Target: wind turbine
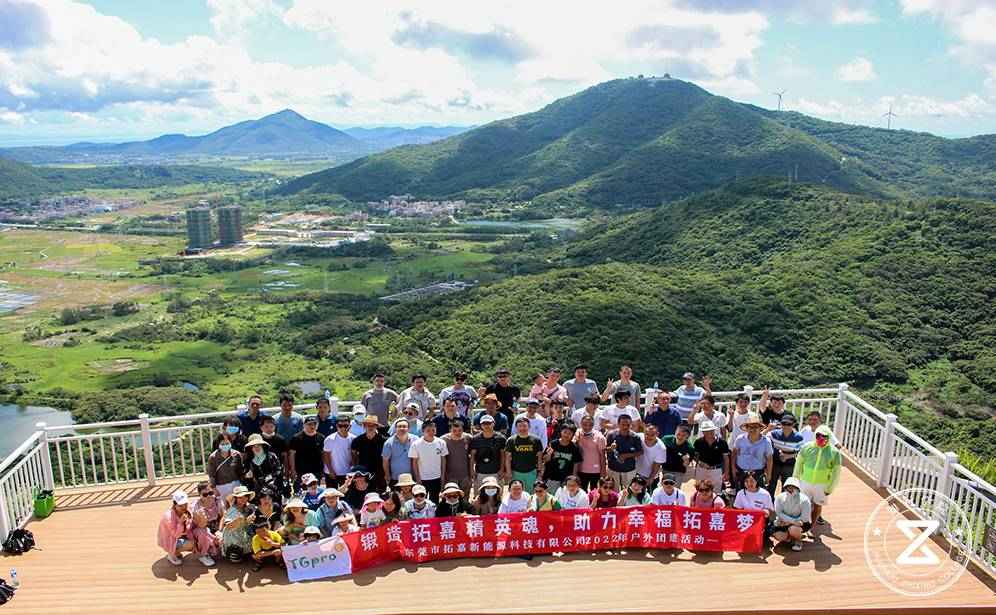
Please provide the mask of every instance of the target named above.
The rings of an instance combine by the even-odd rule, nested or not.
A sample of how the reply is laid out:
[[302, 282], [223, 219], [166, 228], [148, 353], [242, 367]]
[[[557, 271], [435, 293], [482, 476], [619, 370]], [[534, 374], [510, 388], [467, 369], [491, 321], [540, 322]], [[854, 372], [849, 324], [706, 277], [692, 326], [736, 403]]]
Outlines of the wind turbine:
[[892, 111], [893, 107], [891, 103], [889, 109], [887, 113], [882, 116], [887, 118], [887, 129], [891, 129], [891, 120], [895, 117], [899, 117]]
[[786, 92], [786, 90], [781, 90], [783, 91], [773, 93], [778, 99], [778, 111], [782, 111], [782, 107], [783, 97]]

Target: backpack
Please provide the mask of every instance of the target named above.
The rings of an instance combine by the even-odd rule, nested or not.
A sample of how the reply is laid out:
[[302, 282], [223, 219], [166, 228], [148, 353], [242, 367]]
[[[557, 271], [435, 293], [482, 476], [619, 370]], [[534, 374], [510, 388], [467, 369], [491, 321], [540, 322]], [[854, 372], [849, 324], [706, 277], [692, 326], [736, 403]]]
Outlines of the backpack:
[[0, 578], [0, 605], [6, 604], [6, 603], [14, 598], [15, 589], [7, 583], [4, 579]]
[[35, 540], [32, 532], [20, 528], [11, 531], [7, 538], [2, 545], [3, 551], [13, 555], [18, 555], [30, 550], [36, 546]]

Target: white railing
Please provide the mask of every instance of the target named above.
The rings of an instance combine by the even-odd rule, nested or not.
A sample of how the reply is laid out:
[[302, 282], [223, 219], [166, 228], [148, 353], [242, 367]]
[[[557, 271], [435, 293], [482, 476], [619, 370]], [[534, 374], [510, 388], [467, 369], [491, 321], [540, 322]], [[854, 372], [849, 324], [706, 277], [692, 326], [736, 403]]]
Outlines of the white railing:
[[[152, 486], [162, 479], [203, 476], [214, 439], [220, 431], [221, 420], [245, 408], [234, 411], [154, 418], [143, 415], [135, 420], [52, 427], [38, 424], [38, 430], [0, 465], [0, 529], [3, 535], [31, 519], [35, 492], [41, 489], [91, 487], [143, 481]], [[903, 501], [921, 516], [944, 517], [944, 535], [991, 573], [996, 573], [996, 559], [983, 547], [983, 530], [996, 524], [996, 488], [958, 464], [955, 454], [943, 452], [898, 423], [896, 416], [882, 412], [841, 385], [834, 388], [790, 389], [769, 391], [786, 397], [786, 410], [803, 420], [810, 411], [820, 411], [825, 423], [831, 426], [843, 453], [881, 487], [894, 494], [910, 488], [923, 488], [919, 495]], [[958, 533], [944, 507], [929, 494], [933, 491], [950, 497], [970, 519], [971, 531]], [[735, 404], [735, 396], [744, 393], [751, 397], [751, 408], [757, 409], [759, 390], [749, 386], [741, 390], [713, 392], [718, 410], [727, 410]], [[331, 399], [332, 412], [336, 414], [340, 405], [350, 408], [354, 403]], [[657, 391], [646, 389], [646, 404], [652, 403]], [[294, 409], [308, 411], [312, 406], [298, 405]], [[264, 408], [262, 412], [272, 414], [279, 408]]]

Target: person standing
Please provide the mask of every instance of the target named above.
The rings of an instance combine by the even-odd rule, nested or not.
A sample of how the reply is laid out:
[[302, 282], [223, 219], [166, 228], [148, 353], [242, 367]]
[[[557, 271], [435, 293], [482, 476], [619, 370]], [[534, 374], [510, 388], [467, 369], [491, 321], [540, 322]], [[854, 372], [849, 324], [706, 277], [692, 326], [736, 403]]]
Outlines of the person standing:
[[238, 415], [242, 432], [247, 438], [253, 434], [261, 432], [261, 428], [260, 419], [264, 416], [261, 412], [262, 404], [262, 397], [258, 395], [251, 395], [246, 402], [246, 410], [242, 412]]
[[730, 482], [731, 478], [730, 471], [731, 467], [730, 462], [731, 451], [726, 441], [719, 437], [717, 427], [708, 420], [704, 420], [699, 425], [700, 436], [693, 444], [696, 462], [694, 476], [697, 481], [709, 480], [715, 486], [721, 486], [726, 482]]
[[677, 398], [676, 403], [683, 420], [687, 420], [690, 415], [696, 403], [706, 394], [711, 394], [711, 377], [705, 376], [702, 381], [702, 386], [695, 385], [695, 374], [691, 372], [685, 372], [682, 377], [683, 383], [675, 392]]
[[317, 431], [325, 438], [335, 430], [335, 417], [331, 413], [331, 407], [330, 400], [323, 396], [316, 401], [316, 405]]
[[543, 474], [547, 489], [555, 494], [568, 476], [577, 475], [582, 459], [581, 448], [573, 441], [576, 430], [573, 423], [562, 424], [557, 438], [546, 447], [543, 454], [543, 459], [545, 466]]
[[604, 428], [609, 431], [617, 428], [620, 417], [625, 416], [629, 417], [631, 421], [631, 429], [637, 432], [641, 423], [640, 413], [630, 402], [630, 392], [627, 390], [620, 390], [613, 395], [615, 404], [603, 410], [602, 416], [608, 424], [603, 423]]
[[799, 482], [799, 488], [812, 503], [812, 516], [820, 526], [826, 523], [821, 514], [829, 496], [838, 485], [842, 463], [841, 453], [832, 443], [832, 433], [828, 427], [821, 425], [814, 431], [814, 441], [803, 445], [796, 459], [793, 475]]
[[730, 442], [734, 443], [738, 437], [744, 433], [743, 426], [753, 413], [750, 412], [751, 399], [749, 395], [745, 393], [739, 393], [736, 398], [735, 408], [728, 418], [729, 419], [728, 426], [730, 434]]
[[607, 457], [609, 474], [614, 478], [617, 486], [629, 485], [636, 473], [636, 458], [643, 454], [642, 443], [634, 432], [630, 428], [632, 422], [628, 415], [621, 415], [618, 420], [618, 428], [609, 434], [606, 439], [607, 445]]
[[403, 390], [399, 397], [398, 406], [402, 408], [407, 408], [411, 404], [415, 404], [418, 412], [417, 415], [421, 421], [435, 413], [437, 401], [435, 396], [426, 386], [427, 378], [424, 374], [418, 373], [411, 377], [411, 386]]
[[240, 486], [244, 471], [242, 453], [234, 449], [231, 436], [226, 436], [209, 456], [207, 466], [207, 474], [211, 488], [217, 491], [222, 499], [227, 498], [237, 486]]
[[294, 410], [294, 396], [287, 392], [282, 392], [279, 397], [280, 411], [275, 418], [276, 431], [287, 443], [298, 433], [303, 430], [303, 417]]
[[[440, 391], [439, 398], [440, 402], [444, 404], [450, 399], [455, 405], [456, 413], [461, 417], [469, 418], [471, 410], [476, 403], [478, 398], [477, 392], [471, 387], [466, 386], [467, 374], [463, 372], [457, 372], [454, 376], [454, 384]], [[448, 426], [446, 432], [440, 431], [442, 433], [448, 433]]]
[[388, 431], [388, 435], [392, 436], [396, 434], [397, 424], [401, 421], [405, 421], [408, 426], [408, 431], [409, 435], [416, 438], [421, 436], [421, 421], [418, 417], [419, 407], [416, 402], [411, 402], [402, 409], [402, 416], [394, 421]]
[[772, 396], [767, 385], [763, 391], [758, 404], [758, 412], [760, 413], [762, 422], [765, 426], [765, 433], [769, 433], [774, 430], [779, 428], [781, 420], [785, 415], [785, 400], [784, 396], [777, 394]]
[[585, 415], [581, 420], [581, 430], [574, 436], [581, 451], [582, 457], [578, 474], [582, 488], [587, 492], [595, 488], [600, 478], [607, 476], [608, 470], [606, 454], [607, 445], [605, 437], [602, 433], [594, 429], [595, 423], [593, 417]]
[[324, 439], [323, 446], [323, 460], [327, 487], [336, 487], [340, 485], [352, 464], [352, 440], [356, 437], [349, 430], [352, 420], [346, 415], [339, 415], [336, 420], [336, 431]]
[[499, 412], [499, 402], [495, 393], [488, 393], [483, 398], [484, 411], [476, 415], [473, 420], [475, 430], [482, 428], [481, 422], [484, 416], [488, 416], [492, 417], [492, 425], [495, 430], [507, 436], [509, 432], [509, 426], [513, 423], [503, 413]]
[[388, 426], [392, 417], [389, 416], [389, 409], [392, 405], [396, 405], [399, 400], [398, 394], [394, 390], [385, 387], [385, 376], [381, 373], [376, 373], [372, 379], [373, 387], [364, 393], [360, 402], [364, 408], [367, 415], [372, 415], [376, 417], [380, 425]]
[[769, 432], [768, 436], [772, 443], [774, 454], [772, 477], [766, 489], [773, 498], [779, 481], [784, 485], [784, 481], [793, 475], [796, 458], [803, 444], [803, 437], [795, 430], [796, 420], [792, 414], [784, 413], [779, 420], [781, 428]]
[[593, 419], [594, 430], [601, 432], [602, 419], [604, 418], [604, 412], [599, 409], [600, 398], [596, 396], [589, 396], [585, 398], [585, 406], [581, 408], [571, 411], [571, 420], [576, 426], [580, 427], [583, 417], [588, 416]]
[[678, 489], [686, 481], [694, 478], [692, 463], [695, 458], [695, 451], [692, 444], [689, 440], [690, 428], [686, 425], [679, 425], [674, 435], [661, 437], [666, 449], [666, 460], [662, 468], [664, 472], [672, 474], [675, 478]]
[[666, 463], [667, 449], [658, 436], [658, 432], [656, 426], [652, 424], [646, 424], [644, 433], [636, 435], [641, 439], [643, 454], [636, 458], [636, 473], [648, 479], [648, 491], [653, 491], [658, 485], [660, 468]]
[[496, 484], [502, 469], [503, 454], [506, 447], [506, 437], [495, 430], [496, 416], [485, 414], [480, 417], [481, 431], [473, 436], [470, 443], [470, 477], [476, 489], [480, 489], [484, 482], [490, 479], [494, 479]]
[[385, 474], [382, 454], [386, 438], [380, 433], [378, 416], [368, 415], [364, 420], [365, 434], [352, 439], [351, 445], [353, 465], [361, 465], [371, 473], [371, 481], [373, 490], [379, 492], [384, 490], [387, 485], [387, 478]]
[[[471, 483], [470, 476], [470, 446], [471, 436], [464, 432], [464, 423], [460, 421], [452, 421], [450, 425], [450, 433], [446, 434], [441, 438], [447, 446], [446, 467], [443, 476], [443, 482], [456, 484], [461, 492], [461, 496], [470, 492]], [[444, 503], [440, 502], [436, 512]]]
[[294, 436], [289, 443], [289, 476], [296, 486], [300, 486], [297, 482], [300, 477], [306, 474], [321, 475], [324, 469], [323, 464], [323, 453], [325, 437], [317, 431], [318, 419], [314, 416], [309, 416], [304, 422], [303, 430]]
[[700, 432], [699, 425], [706, 420], [711, 421], [713, 425], [717, 428], [717, 436], [725, 441], [727, 434], [727, 426], [730, 419], [722, 412], [715, 409], [715, 401], [712, 395], [707, 393], [697, 403], [695, 412], [690, 419], [689, 423], [693, 428], [693, 436], [697, 438]]
[[579, 409], [585, 406], [585, 398], [592, 395], [601, 397], [596, 383], [587, 377], [588, 369], [586, 365], [581, 364], [575, 367], [574, 372], [575, 378], [568, 381], [563, 384], [563, 388], [566, 390], [569, 402], [573, 407], [573, 409]]
[[540, 442], [542, 447], [545, 448], [548, 442], [547, 423], [545, 418], [537, 413], [541, 403], [536, 399], [531, 398], [526, 401], [526, 412], [522, 413], [515, 417], [515, 425], [521, 419], [527, 420], [529, 425], [528, 433], [537, 438]]
[[412, 469], [416, 482], [420, 483], [426, 490], [430, 503], [437, 502], [442, 486], [441, 479], [445, 472], [446, 457], [448, 453], [448, 447], [440, 438], [436, 438], [436, 424], [432, 421], [426, 421], [423, 425], [423, 435], [414, 442], [409, 451], [409, 456], [412, 460]]
[[288, 441], [286, 440], [276, 432], [276, 418], [270, 415], [262, 415], [260, 422], [260, 434], [265, 442], [269, 445], [269, 450], [278, 457], [284, 467], [289, 467], [289, 450]]
[[409, 454], [411, 446], [414, 440], [409, 432], [409, 422], [405, 419], [399, 419], [394, 425], [395, 433], [385, 441], [382, 451], [383, 466], [385, 475], [388, 479], [390, 485], [394, 486], [403, 474], [411, 474], [412, 468]]
[[[478, 391], [481, 397], [491, 394], [495, 395], [499, 405], [498, 411], [505, 417], [508, 425], [513, 424], [521, 393], [521, 388], [511, 383], [511, 372], [506, 368], [499, 368], [495, 374], [495, 382], [485, 386], [483, 392]], [[500, 427], [496, 428], [501, 431]]]
[[763, 474], [764, 481], [762, 487], [770, 482], [773, 465], [773, 448], [770, 440], [762, 434], [764, 427], [758, 414], [751, 413], [748, 419], [742, 424], [747, 433], [742, 434], [734, 441], [731, 452], [731, 463], [734, 474], [734, 488], [739, 489], [742, 485], [743, 475], [749, 471], [754, 471]]
[[549, 370], [544, 381], [532, 388], [530, 397], [537, 399], [544, 403], [556, 399], [566, 399], [568, 394], [563, 385], [559, 383], [562, 371], [558, 368], [554, 367]]
[[682, 414], [674, 404], [671, 404], [671, 394], [665, 391], [663, 391], [657, 394], [656, 403], [646, 409], [645, 422], [656, 426], [659, 434], [663, 437], [672, 435], [676, 432], [677, 428], [683, 421]]
[[515, 422], [516, 435], [507, 440], [506, 449], [504, 457], [504, 474], [506, 479], [512, 481], [516, 480], [521, 482], [527, 493], [531, 491], [535, 480], [542, 476], [542, 455], [544, 448], [539, 439], [529, 433], [529, 419], [521, 415]]
[[617, 391], [628, 391], [630, 394], [630, 403], [639, 411], [642, 406], [641, 389], [639, 384], [631, 379], [633, 371], [629, 365], [623, 365], [619, 371], [619, 379], [614, 381], [610, 379], [607, 381], [605, 389], [602, 393], [601, 397], [601, 401], [608, 401]]

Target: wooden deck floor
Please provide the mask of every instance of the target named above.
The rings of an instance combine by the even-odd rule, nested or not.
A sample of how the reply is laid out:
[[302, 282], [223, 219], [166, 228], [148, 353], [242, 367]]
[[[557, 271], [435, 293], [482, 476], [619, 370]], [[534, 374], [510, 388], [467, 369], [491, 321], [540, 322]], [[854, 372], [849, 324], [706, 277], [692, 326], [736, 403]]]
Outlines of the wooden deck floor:
[[58, 613], [197, 613], [232, 607], [254, 613], [403, 612], [486, 612], [675, 611], [787, 611], [840, 608], [975, 606], [996, 612], [996, 581], [971, 569], [949, 591], [923, 600], [896, 595], [877, 581], [866, 566], [862, 545], [865, 520], [881, 495], [848, 470], [826, 513], [832, 524], [819, 542], [809, 543], [800, 554], [779, 548], [762, 556], [652, 552], [633, 551], [626, 554], [576, 554], [554, 558], [449, 561], [420, 566], [393, 564], [351, 577], [290, 585], [284, 573], [271, 567], [257, 574], [223, 563], [210, 571], [191, 558], [180, 569], [167, 563], [155, 543], [156, 526], [166, 499], [175, 486], [139, 487], [61, 497], [59, 510], [49, 518], [29, 525], [42, 549], [0, 560], [4, 570], [16, 565], [23, 586], [2, 612], [47, 615]]

